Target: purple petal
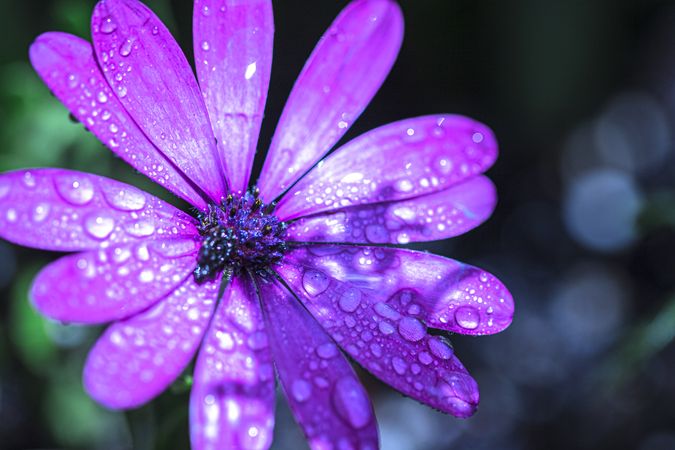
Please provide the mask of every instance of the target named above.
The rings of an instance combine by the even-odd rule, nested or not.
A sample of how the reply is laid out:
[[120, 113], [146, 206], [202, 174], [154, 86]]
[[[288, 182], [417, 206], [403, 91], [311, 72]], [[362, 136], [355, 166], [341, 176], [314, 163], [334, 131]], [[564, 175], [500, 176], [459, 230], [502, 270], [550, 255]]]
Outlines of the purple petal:
[[248, 185], [266, 100], [271, 71], [274, 27], [273, 23], [272, 4], [270, 0], [196, 0], [194, 4], [193, 29], [195, 58], [198, 77], [218, 143], [226, 174], [232, 192], [245, 191]]
[[302, 242], [392, 243], [399, 244], [444, 239], [462, 234], [480, 225], [491, 215], [496, 205], [497, 198], [494, 186], [487, 177], [477, 176], [463, 183], [438, 192], [406, 200], [367, 204], [339, 209], [335, 211], [298, 219], [290, 224], [288, 230], [289, 239]]
[[[287, 254], [285, 262], [315, 268], [321, 273], [366, 292], [374, 301], [394, 310], [401, 316], [411, 316], [430, 327], [460, 334], [473, 335], [495, 334], [507, 328], [512, 321], [514, 306], [512, 297], [503, 284], [492, 275], [478, 268], [445, 257], [405, 249], [350, 246], [335, 246], [326, 244], [299, 247]], [[342, 304], [344, 313], [356, 308], [361, 304], [354, 299], [351, 303], [345, 299]]]
[[377, 428], [372, 406], [365, 390], [351, 367], [333, 341], [307, 312], [293, 295], [276, 281], [259, 279], [258, 283], [273, 355], [279, 378], [293, 413], [308, 439], [311, 448], [316, 450], [335, 449], [376, 449], [378, 445]]
[[221, 171], [217, 148], [206, 109], [195, 77], [182, 51], [162, 22], [143, 4], [135, 0], [101, 0], [96, 6], [92, 16], [92, 33], [95, 51], [104, 75], [116, 96], [133, 119], [148, 137], [169, 159], [177, 167], [214, 200], [218, 201], [226, 191], [225, 181]]
[[[305, 250], [293, 252], [278, 271], [318, 321], [347, 353], [366, 369], [399, 391], [432, 407], [459, 417], [468, 417], [474, 413], [478, 404], [478, 387], [448, 344], [441, 338], [429, 334], [421, 316], [424, 307], [413, 302], [418, 300], [409, 287], [398, 285], [399, 290], [388, 288], [394, 295], [389, 299], [380, 288], [408, 278], [404, 258], [387, 261], [392, 266], [398, 263], [400, 267], [389, 270], [388, 274], [380, 273], [379, 263], [371, 262], [372, 272], [366, 274], [354, 266], [367, 265], [377, 257], [361, 249], [321, 247], [321, 251], [335, 250], [333, 255], [316, 259]], [[407, 305], [408, 311], [402, 311], [396, 302]], [[390, 276], [395, 270], [397, 278]], [[360, 262], [359, 258], [369, 258]]]
[[85, 365], [83, 382], [88, 393], [101, 404], [114, 409], [140, 406], [162, 392], [185, 368], [192, 358], [208, 325], [218, 294], [219, 281], [198, 286], [190, 276], [184, 284], [175, 290], [171, 295], [148, 310], [127, 320], [115, 323], [108, 328], [90, 352]]
[[197, 235], [194, 219], [167, 203], [133, 187], [110, 179], [90, 174], [60, 169], [31, 169], [0, 174], [0, 237], [20, 245], [56, 251], [73, 251], [95, 249], [105, 245], [131, 243], [149, 239], [164, 238], [188, 238]]
[[274, 424], [275, 386], [274, 372], [259, 304], [249, 279], [236, 277], [232, 281], [220, 303], [200, 351], [195, 370], [190, 402], [190, 431], [193, 450], [208, 450], [245, 448], [256, 449], [266, 449], [271, 445]]
[[403, 18], [398, 5], [390, 0], [358, 0], [350, 3], [340, 14], [321, 39], [303, 69], [290, 95], [276, 130], [258, 185], [264, 198], [268, 201], [273, 200], [303, 174], [335, 145], [365, 108], [379, 88], [393, 65], [401, 44], [403, 33]]
[[484, 125], [465, 116], [428, 116], [405, 120], [380, 127], [365, 134], [344, 145], [319, 164], [299, 182], [280, 200], [276, 215], [285, 220], [349, 206], [412, 198], [440, 191], [463, 182], [487, 170], [497, 158], [497, 145], [493, 133]]
[[75, 36], [63, 33], [50, 32], [39, 36], [30, 49], [30, 58], [34, 68], [54, 94], [84, 126], [116, 154], [140, 172], [200, 209], [205, 209], [204, 200], [195, 190], [185, 175], [179, 170], [151, 143], [132, 119], [110, 89], [97, 64], [90, 43]]
[[44, 268], [34, 281], [31, 294], [35, 307], [43, 314], [58, 321], [80, 323], [103, 323], [128, 317], [150, 306], [167, 295], [190, 275], [195, 267], [197, 247], [194, 240], [159, 240], [123, 245], [64, 257]]

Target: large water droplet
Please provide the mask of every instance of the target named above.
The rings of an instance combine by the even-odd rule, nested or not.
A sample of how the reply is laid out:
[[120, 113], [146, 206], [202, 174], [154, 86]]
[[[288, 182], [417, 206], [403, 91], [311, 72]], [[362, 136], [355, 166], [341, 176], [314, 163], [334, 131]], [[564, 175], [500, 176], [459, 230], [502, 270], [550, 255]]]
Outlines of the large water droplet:
[[126, 39], [120, 47], [120, 48], [119, 52], [121, 56], [125, 57], [129, 56], [132, 50], [133, 45], [133, 41], [130, 39]]
[[109, 204], [116, 209], [124, 211], [136, 211], [140, 210], [145, 206], [146, 200], [146, 196], [139, 190], [127, 187], [123, 189], [108, 189], [104, 190], [104, 195]]
[[88, 203], [94, 198], [94, 186], [90, 179], [82, 176], [73, 175], [67, 174], [69, 175], [62, 175], [55, 178], [55, 187], [60, 196], [69, 203], [80, 206]]
[[363, 388], [353, 377], [346, 377], [341, 379], [335, 384], [332, 395], [333, 405], [338, 415], [348, 424], [354, 428], [359, 429], [364, 427], [371, 421], [372, 415], [371, 405]]
[[455, 312], [455, 320], [459, 326], [465, 329], [472, 330], [477, 328], [479, 324], [480, 318], [478, 311], [474, 308], [470, 306], [463, 306], [458, 308]]
[[41, 222], [45, 220], [49, 214], [50, 206], [48, 203], [40, 203], [33, 209], [32, 219], [36, 222]]
[[450, 341], [446, 338], [442, 336], [435, 336], [429, 339], [428, 344], [430, 350], [432, 354], [441, 359], [445, 360], [449, 359], [453, 356], [454, 350]]
[[294, 399], [299, 402], [304, 402], [310, 398], [312, 392], [312, 388], [311, 384], [306, 381], [301, 379], [296, 379], [292, 384], [291, 391]]
[[114, 220], [104, 213], [96, 213], [94, 214], [90, 214], [85, 220], [84, 226], [87, 233], [93, 237], [102, 240], [108, 237], [113, 231], [115, 224]]
[[350, 288], [343, 292], [339, 300], [339, 305], [342, 310], [349, 313], [353, 312], [359, 307], [361, 299], [361, 291], [355, 288]]
[[321, 345], [317, 347], [316, 351], [319, 357], [326, 359], [330, 359], [334, 357], [338, 354], [338, 350], [335, 344], [329, 342]]
[[117, 29], [117, 25], [113, 18], [108, 16], [108, 17], [103, 18], [100, 23], [100, 31], [105, 34], [109, 34], [116, 30]]
[[426, 334], [426, 327], [418, 320], [414, 318], [410, 317], [405, 317], [399, 322], [399, 326], [398, 328], [401, 335], [407, 340], [414, 342], [421, 340]]
[[407, 365], [403, 359], [399, 357], [395, 357], [393, 358], [392, 359], [392, 368], [393, 366], [395, 372], [399, 375], [404, 375], [407, 369]]
[[304, 272], [302, 281], [303, 287], [310, 295], [315, 296], [320, 294], [324, 292], [329, 287], [330, 280], [323, 272], [313, 269], [309, 269]]
[[378, 302], [374, 307], [377, 314], [387, 319], [396, 320], [400, 319], [401, 315], [395, 310], [388, 305], [384, 303]]
[[125, 226], [125, 231], [130, 235], [136, 237], [146, 237], [150, 236], [155, 233], [155, 225], [153, 220], [149, 219], [144, 219]]

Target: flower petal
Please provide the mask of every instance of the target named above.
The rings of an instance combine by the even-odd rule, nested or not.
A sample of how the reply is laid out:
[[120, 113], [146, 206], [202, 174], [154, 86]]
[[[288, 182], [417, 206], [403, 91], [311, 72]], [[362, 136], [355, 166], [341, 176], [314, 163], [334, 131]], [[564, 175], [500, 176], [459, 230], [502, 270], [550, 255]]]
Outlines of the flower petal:
[[185, 238], [197, 235], [194, 219], [167, 203], [134, 187], [107, 178], [85, 173], [60, 169], [29, 169], [0, 174], [0, 237], [17, 244], [46, 250], [73, 251], [95, 249], [105, 245], [129, 243], [158, 238]]
[[494, 186], [489, 179], [483, 176], [477, 176], [463, 183], [441, 191], [406, 200], [358, 205], [299, 219], [289, 224], [288, 231], [289, 240], [304, 242], [390, 243], [397, 244], [444, 239], [462, 234], [480, 225], [491, 215], [496, 205], [497, 198]]
[[234, 277], [219, 305], [197, 359], [190, 399], [190, 429], [192, 449], [197, 450], [233, 449], [238, 448], [267, 449], [272, 441], [274, 423], [275, 385], [274, 371], [259, 304], [249, 278]]
[[491, 129], [465, 116], [440, 116], [428, 116], [404, 120], [380, 127], [353, 140], [337, 150], [317, 166], [294, 186], [279, 202], [277, 214], [281, 219], [286, 220], [349, 206], [412, 198], [422, 195], [437, 192], [465, 181], [487, 170], [497, 158], [497, 144]]
[[194, 188], [189, 179], [164, 156], [147, 138], [129, 115], [113, 93], [98, 66], [90, 43], [78, 37], [64, 33], [49, 32], [39, 36], [30, 49], [30, 58], [34, 68], [54, 94], [81, 123], [116, 154], [140, 172], [200, 209], [205, 209], [204, 200]]
[[193, 26], [195, 59], [198, 77], [220, 151], [225, 173], [232, 191], [246, 191], [249, 180], [265, 106], [271, 71], [274, 27], [273, 23], [272, 4], [271, 0], [196, 0], [194, 4]]
[[95, 7], [92, 17], [92, 33], [95, 51], [104, 75], [116, 96], [133, 119], [153, 143], [198, 186], [214, 200], [219, 201], [226, 191], [225, 181], [222, 175], [217, 148], [206, 109], [195, 77], [182, 51], [162, 22], [143, 4], [135, 0], [101, 0]]
[[86, 390], [95, 400], [110, 408], [130, 408], [142, 405], [163, 391], [185, 368], [192, 358], [208, 325], [218, 295], [219, 281], [199, 285], [190, 277], [169, 296], [148, 310], [127, 320], [115, 323], [108, 328], [90, 352], [85, 365], [83, 382]]
[[58, 321], [80, 323], [103, 323], [127, 317], [145, 309], [164, 297], [191, 275], [196, 263], [197, 246], [194, 240], [158, 240], [110, 247], [101, 250], [66, 256], [49, 265], [42, 270], [34, 281], [31, 294], [35, 307], [43, 314]]
[[[428, 253], [402, 249], [378, 247], [342, 246], [326, 244], [299, 247], [287, 253], [285, 261], [305, 267], [317, 268], [320, 274], [328, 276], [368, 293], [373, 302], [382, 303], [382, 308], [395, 310], [397, 316], [411, 316], [430, 327], [467, 335], [484, 335], [498, 333], [508, 327], [512, 321], [514, 306], [512, 297], [503, 284], [491, 274], [478, 268], [451, 259]], [[358, 297], [353, 299], [345, 298], [341, 304], [345, 313], [360, 306]]]
[[333, 341], [307, 312], [293, 295], [277, 281], [258, 279], [258, 284], [272, 351], [279, 378], [293, 413], [308, 439], [310, 447], [315, 450], [334, 448], [346, 449], [361, 448], [377, 449], [378, 445], [377, 428], [372, 406], [365, 390], [351, 367]]
[[380, 87], [395, 61], [403, 37], [403, 18], [398, 5], [392, 0], [358, 0], [352, 2], [344, 9], [321, 39], [304, 67], [288, 99], [277, 128], [258, 183], [263, 198], [268, 202], [273, 200], [294, 182], [335, 145], [365, 108]]
[[[280, 274], [324, 328], [348, 354], [366, 369], [399, 391], [432, 407], [459, 417], [468, 417], [474, 413], [478, 404], [478, 386], [455, 355], [451, 347], [441, 338], [430, 335], [421, 320], [417, 310], [412, 314], [398, 312], [378, 289], [377, 281], [367, 282], [368, 278], [388, 280], [392, 283], [391, 276], [381, 275], [376, 271], [365, 277], [357, 270], [350, 272], [351, 259], [364, 253], [358, 250], [354, 255], [348, 250], [334, 249], [340, 253], [315, 260], [306, 252], [294, 252], [278, 270]], [[403, 289], [394, 294], [395, 299], [406, 296], [407, 289]], [[330, 276], [343, 271], [344, 280]], [[335, 264], [331, 273], [326, 263]], [[405, 274], [399, 274], [401, 279], [405, 279]]]

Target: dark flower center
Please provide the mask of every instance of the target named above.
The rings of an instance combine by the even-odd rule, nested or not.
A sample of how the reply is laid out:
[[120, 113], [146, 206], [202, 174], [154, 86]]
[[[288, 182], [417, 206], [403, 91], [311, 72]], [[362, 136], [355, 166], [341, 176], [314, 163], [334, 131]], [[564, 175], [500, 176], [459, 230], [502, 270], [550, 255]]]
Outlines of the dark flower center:
[[202, 242], [194, 272], [195, 281], [200, 284], [215, 279], [223, 270], [237, 275], [245, 270], [260, 274], [264, 274], [269, 266], [280, 260], [287, 248], [285, 240], [286, 236], [286, 224], [271, 213], [275, 205], [265, 205], [259, 197], [257, 188], [240, 197], [229, 195], [219, 204], [210, 204], [208, 210], [198, 216], [200, 223], [198, 228], [202, 238]]

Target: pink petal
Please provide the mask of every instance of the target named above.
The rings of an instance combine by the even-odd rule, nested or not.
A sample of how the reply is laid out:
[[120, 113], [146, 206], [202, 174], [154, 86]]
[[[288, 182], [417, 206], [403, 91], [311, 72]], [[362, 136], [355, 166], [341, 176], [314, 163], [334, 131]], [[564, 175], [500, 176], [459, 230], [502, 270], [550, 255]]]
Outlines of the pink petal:
[[60, 169], [31, 169], [0, 174], [0, 237], [20, 245], [56, 251], [73, 251], [99, 248], [104, 245], [131, 243], [149, 239], [164, 238], [187, 238], [197, 235], [194, 219], [171, 205], [131, 186], [106, 178], [90, 174]]
[[192, 277], [188, 277], [184, 284], [175, 290], [171, 295], [148, 310], [127, 320], [115, 323], [108, 328], [90, 352], [84, 368], [84, 387], [95, 400], [110, 408], [131, 408], [139, 406], [150, 400], [163, 391], [185, 368], [192, 358], [208, 325], [218, 294], [219, 281], [197, 286]]
[[497, 198], [494, 186], [485, 176], [477, 176], [463, 183], [441, 191], [406, 200], [393, 201], [361, 205], [339, 209], [331, 212], [301, 218], [291, 223], [288, 228], [289, 240], [304, 242], [391, 243], [397, 244], [444, 239], [462, 234], [480, 225], [491, 215], [496, 205]]
[[412, 198], [440, 191], [463, 182], [487, 170], [497, 158], [497, 145], [493, 133], [485, 125], [462, 116], [447, 116], [428, 116], [405, 120], [380, 127], [357, 138], [335, 151], [295, 185], [279, 202], [277, 214], [281, 219], [286, 220], [349, 206]]
[[218, 201], [227, 190], [221, 171], [217, 148], [206, 109], [195, 77], [182, 51], [162, 22], [143, 4], [135, 0], [101, 0], [96, 6], [92, 16], [92, 33], [95, 51], [104, 75], [116, 96], [133, 119], [153, 143], [181, 170], [197, 185], [214, 200]]
[[317, 450], [334, 449], [376, 449], [378, 445], [377, 428], [372, 406], [365, 390], [351, 367], [332, 340], [303, 308], [296, 298], [276, 281], [259, 279], [258, 284], [272, 351], [279, 378], [294, 416], [306, 435], [311, 448]]
[[84, 126], [116, 154], [140, 172], [200, 209], [205, 209], [204, 200], [192, 186], [190, 180], [165, 157], [147, 138], [126, 111], [109, 87], [98, 66], [90, 43], [75, 36], [63, 33], [50, 32], [39, 36], [30, 49], [30, 58], [34, 68], [54, 94]]
[[[478, 268], [447, 258], [427, 253], [403, 249], [378, 247], [338, 246], [326, 244], [300, 247], [291, 251], [284, 259], [291, 264], [298, 264], [306, 268], [311, 267], [310, 273], [314, 273], [316, 269], [322, 274], [363, 290], [372, 300], [397, 311], [398, 316], [410, 316], [433, 328], [469, 335], [481, 335], [492, 334], [502, 331], [510, 325], [513, 316], [514, 306], [512, 297], [503, 284], [492, 275]], [[361, 304], [355, 299], [345, 299], [342, 304], [344, 312], [350, 312]]]
[[232, 191], [245, 191], [248, 185], [266, 100], [271, 71], [274, 27], [273, 23], [272, 4], [270, 0], [196, 0], [194, 4], [193, 26], [195, 58], [198, 77], [217, 140], [224, 166], [223, 170], [227, 177]]
[[401, 44], [403, 33], [403, 18], [398, 5], [390, 0], [358, 0], [350, 3], [341, 13], [320, 40], [302, 71], [290, 95], [278, 125], [258, 184], [263, 198], [269, 201], [273, 200], [294, 182], [335, 145], [365, 108], [379, 88], [393, 65]]
[[[474, 413], [478, 404], [478, 387], [450, 347], [441, 338], [429, 335], [420, 315], [423, 308], [419, 306], [411, 312], [397, 310], [394, 302], [399, 300], [409, 308], [417, 304], [408, 301], [407, 292], [413, 291], [397, 282], [407, 278], [404, 259], [385, 259], [392, 267], [398, 263], [399, 267], [382, 274], [378, 263], [371, 262], [372, 272], [365, 273], [353, 267], [361, 264], [359, 258], [366, 258], [363, 265], [375, 259], [376, 255], [357, 248], [355, 252], [347, 247], [333, 248], [321, 246], [320, 251], [335, 250], [334, 255], [314, 259], [305, 249], [295, 251], [278, 270], [282, 277], [324, 328], [347, 353], [371, 373], [401, 392], [432, 407], [459, 417], [468, 417]], [[389, 292], [396, 292], [389, 302], [380, 287], [398, 284], [399, 290], [388, 288]], [[396, 270], [396, 278], [390, 276]]]
[[274, 425], [275, 388], [274, 372], [261, 310], [249, 278], [234, 277], [222, 298], [200, 351], [195, 370], [190, 402], [190, 431], [193, 450], [210, 450], [243, 448], [252, 449], [266, 449], [271, 445]]
[[35, 307], [43, 314], [58, 321], [81, 323], [102, 323], [128, 317], [150, 306], [166, 296], [192, 273], [196, 264], [197, 243], [193, 240], [158, 240], [110, 247], [103, 249], [64, 257], [44, 268], [34, 281], [31, 294]]

